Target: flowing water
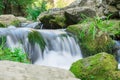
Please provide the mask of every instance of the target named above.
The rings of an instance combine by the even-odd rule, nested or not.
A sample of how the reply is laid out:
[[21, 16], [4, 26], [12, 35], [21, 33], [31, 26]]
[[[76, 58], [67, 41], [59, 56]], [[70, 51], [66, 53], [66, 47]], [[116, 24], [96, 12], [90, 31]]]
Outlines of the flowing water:
[[119, 64], [118, 67], [120, 70], [120, 41], [115, 41], [116, 45], [115, 46], [117, 54], [117, 59]]
[[[6, 46], [14, 50], [14, 48], [19, 48], [21, 49], [28, 54], [28, 56], [31, 60], [33, 64], [43, 65], [48, 66], [58, 67], [60, 68], [69, 69], [70, 65], [75, 61], [82, 58], [81, 51], [79, 46], [75, 39], [70, 35], [69, 35], [63, 30], [39, 30], [27, 28], [16, 28], [12, 27], [14, 28], [1, 28], [0, 31], [0, 36], [6, 36]], [[36, 42], [34, 42], [34, 45], [31, 41], [30, 43], [30, 38], [28, 38], [28, 35], [32, 32], [36, 31], [38, 36], [39, 35], [43, 36], [41, 38], [42, 42], [45, 42], [45, 44], [39, 44]], [[43, 46], [44, 46], [44, 49], [40, 47]], [[32, 35], [35, 37], [36, 35]]]

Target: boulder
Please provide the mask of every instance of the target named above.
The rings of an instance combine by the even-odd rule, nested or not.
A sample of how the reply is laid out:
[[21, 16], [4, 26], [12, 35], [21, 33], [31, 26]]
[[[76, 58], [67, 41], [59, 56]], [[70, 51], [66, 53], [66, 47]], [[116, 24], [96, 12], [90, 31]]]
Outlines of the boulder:
[[20, 22], [14, 15], [9, 14], [7, 15], [0, 15], [0, 24], [4, 25], [2, 26], [0, 27], [4, 27], [10, 25], [19, 26]]
[[[75, 24], [84, 19], [87, 17], [91, 17], [93, 18], [95, 16], [103, 17], [104, 16], [110, 16], [110, 18], [115, 18], [120, 19], [120, 14], [118, 13], [120, 13], [119, 9], [120, 11], [119, 7], [120, 9], [119, 5], [119, 3], [120, 5], [119, 0], [118, 1], [112, 0], [76, 0], [68, 6], [64, 8], [59, 8], [51, 9], [47, 11], [46, 11], [39, 15], [38, 20], [39, 20], [45, 25], [42, 27], [47, 28], [53, 28], [51, 27], [55, 26], [55, 28], [60, 28], [62, 27], [63, 29], [63, 25], [61, 27], [61, 25], [57, 25], [60, 23], [56, 21], [56, 15], [59, 16], [60, 16], [64, 17], [62, 25], [63, 24], [64, 22], [64, 27], [67, 27], [69, 25]], [[46, 16], [52, 16], [50, 17], [48, 18], [50, 19], [46, 18]], [[52, 18], [52, 22], [51, 20]]]
[[21, 23], [32, 23], [32, 21], [28, 21], [25, 17], [19, 16], [15, 18], [17, 18]]
[[81, 78], [83, 80], [120, 80], [120, 71], [118, 71], [118, 67], [117, 67], [118, 65], [114, 57], [111, 55], [104, 52], [100, 53], [99, 53], [93, 56], [88, 57], [77, 61], [73, 63], [70, 69], [71, 72], [75, 74], [74, 75], [78, 78]]
[[87, 6], [88, 7], [91, 9], [95, 10], [96, 14], [96, 15], [102, 17], [103, 16], [107, 16], [111, 14], [112, 14], [111, 18], [119, 18], [120, 20], [119, 8], [118, 10], [117, 6], [120, 2], [119, 0], [76, 0], [76, 1], [70, 4], [67, 8], [78, 7], [78, 6], [81, 7]]
[[[82, 20], [84, 16], [91, 17], [97, 16], [96, 15], [96, 14], [94, 10], [92, 9], [87, 8], [89, 7], [81, 7], [83, 8], [77, 7], [73, 7], [75, 8], [70, 8], [63, 10], [65, 9], [55, 10], [48, 11], [46, 12], [41, 14], [38, 18], [44, 25], [43, 24], [43, 28], [45, 28], [50, 29], [48, 28], [53, 29], [65, 28], [69, 25], [76, 24], [77, 23], [81, 20]], [[85, 15], [82, 15], [83, 14]]]
[[65, 70], [56, 68], [41, 66], [29, 64], [25, 64], [16, 62], [6, 61], [0, 61], [0, 73], [1, 71], [0, 76], [0, 80], [79, 80], [81, 79], [76, 79], [70, 71]]

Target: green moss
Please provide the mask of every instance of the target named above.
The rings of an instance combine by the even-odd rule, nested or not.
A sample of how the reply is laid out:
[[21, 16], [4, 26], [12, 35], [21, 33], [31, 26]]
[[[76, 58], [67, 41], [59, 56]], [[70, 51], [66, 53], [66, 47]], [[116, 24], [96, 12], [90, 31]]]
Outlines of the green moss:
[[40, 18], [40, 21], [44, 24], [44, 28], [51, 29], [58, 29], [66, 27], [66, 25], [65, 20], [66, 20], [64, 16], [58, 15], [44, 15], [44, 16]]
[[20, 21], [19, 20], [15, 20], [11, 22], [10, 25], [15, 25], [13, 26], [19, 27], [20, 23]]
[[[90, 57], [79, 60], [77, 62], [73, 63], [70, 69], [71, 72], [75, 74], [74, 75], [78, 78], [79, 78], [83, 80], [118, 80], [120, 79], [120, 75], [117, 73], [120, 73], [118, 70], [117, 72], [117, 63], [114, 57], [112, 55], [102, 52], [104, 53], [100, 53], [93, 56], [90, 56]], [[114, 75], [117, 74], [119, 75]], [[116, 76], [118, 77], [115, 77]]]
[[6, 25], [0, 22], [0, 28], [5, 28], [6, 26]]
[[53, 19], [55, 18], [51, 15], [46, 15], [42, 17], [41, 16], [40, 21], [46, 25], [48, 24], [49, 26], [50, 22], [48, 22], [52, 19]]
[[65, 21], [65, 17], [64, 16], [60, 16], [56, 15], [55, 18], [50, 20], [50, 23], [59, 24], [57, 25], [61, 26], [61, 28], [66, 26]]
[[100, 21], [100, 24], [98, 21], [98, 25], [96, 21], [97, 26], [100, 26], [98, 27], [94, 27], [96, 26], [95, 23], [96, 22], [88, 22], [80, 24], [74, 25], [69, 26], [67, 29], [67, 31], [72, 33], [77, 36], [80, 45], [83, 53], [83, 56], [88, 56], [93, 55], [100, 52], [104, 52], [113, 53], [112, 51], [114, 43], [111, 38], [110, 36], [113, 35], [115, 35], [119, 30], [120, 32], [119, 28], [120, 30], [119, 25], [119, 21], [116, 22], [116, 23], [112, 21]]
[[35, 43], [38, 43], [42, 50], [43, 51], [45, 47], [45, 42], [42, 36], [39, 32], [32, 30], [33, 31], [28, 34], [28, 38], [31, 44], [35, 45]]

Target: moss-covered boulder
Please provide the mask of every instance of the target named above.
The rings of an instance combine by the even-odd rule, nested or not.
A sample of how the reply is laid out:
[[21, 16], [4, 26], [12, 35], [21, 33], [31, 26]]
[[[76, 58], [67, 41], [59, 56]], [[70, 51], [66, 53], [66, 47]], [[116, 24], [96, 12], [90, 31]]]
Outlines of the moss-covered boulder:
[[95, 10], [91, 9], [88, 8], [90, 7], [76, 7], [72, 8], [64, 8], [60, 9], [56, 8], [55, 9], [51, 9], [42, 13], [38, 16], [38, 20], [42, 22], [44, 24], [43, 27], [48, 29], [52, 29], [65, 28], [70, 25], [77, 24], [78, 22], [83, 20], [84, 18], [83, 19], [84, 16], [94, 18], [92, 17], [96, 16], [96, 14]]
[[46, 15], [40, 18], [40, 21], [44, 24], [43, 27], [43, 28], [48, 29], [58, 29], [65, 28], [66, 27], [65, 18], [64, 16], [60, 15], [48, 15], [50, 14]]
[[119, 21], [109, 20], [111, 21], [105, 21], [97, 20], [99, 21], [93, 20], [89, 20], [91, 21], [84, 22], [80, 24], [72, 25], [67, 28], [67, 31], [72, 33], [77, 36], [79, 43], [81, 47], [81, 49], [83, 53], [83, 55], [84, 57], [96, 54], [97, 53], [104, 52], [113, 53], [113, 49], [112, 51], [114, 43], [111, 37], [111, 36], [115, 36], [113, 37], [117, 36], [115, 35], [119, 33], [120, 29]]
[[93, 56], [90, 56], [90, 57], [79, 60], [72, 64], [71, 68], [70, 69], [71, 72], [74, 73], [74, 74], [76, 77], [81, 79], [82, 80], [120, 80], [120, 71], [117, 71], [117, 67], [118, 65], [114, 57], [111, 55], [104, 52], [97, 54]]

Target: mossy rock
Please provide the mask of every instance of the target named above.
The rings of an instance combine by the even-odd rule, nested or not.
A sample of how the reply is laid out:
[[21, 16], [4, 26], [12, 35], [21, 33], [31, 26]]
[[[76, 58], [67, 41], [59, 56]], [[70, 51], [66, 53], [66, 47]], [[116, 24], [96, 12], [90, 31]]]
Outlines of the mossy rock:
[[20, 22], [15, 16], [10, 14], [5, 14], [7, 15], [0, 15], [0, 23], [4, 25], [5, 25], [5, 27], [9, 26], [10, 25], [19, 26]]
[[98, 25], [103, 26], [106, 28], [108, 27], [109, 28], [104, 30], [104, 28], [101, 29], [95, 28], [96, 31], [92, 31], [90, 32], [91, 27], [92, 23], [91, 25], [92, 22], [83, 23], [74, 25], [68, 26], [67, 31], [72, 33], [76, 36], [77, 36], [79, 43], [79, 44], [81, 47], [82, 53], [83, 51], [83, 56], [85, 57], [96, 54], [97, 53], [103, 52], [107, 52], [112, 54], [114, 53], [113, 50], [114, 42], [111, 37], [111, 35], [115, 36], [117, 32], [118, 33], [120, 31], [119, 28], [120, 30], [119, 25], [119, 21], [109, 20], [111, 21], [102, 21], [101, 24]]
[[11, 22], [10, 25], [15, 25], [13, 26], [19, 27], [20, 25], [20, 21], [19, 20], [15, 20]]
[[66, 27], [66, 25], [65, 20], [66, 20], [64, 16], [60, 15], [46, 15], [42, 17], [41, 16], [40, 20], [44, 25], [43, 24], [43, 28], [48, 29], [61, 29]]
[[99, 53], [93, 56], [88, 57], [77, 61], [73, 63], [70, 69], [70, 70], [76, 77], [81, 79], [82, 80], [120, 80], [120, 74], [119, 74], [120, 72], [118, 71], [117, 70], [117, 65], [118, 65], [114, 57], [111, 55], [104, 52], [100, 53]]

